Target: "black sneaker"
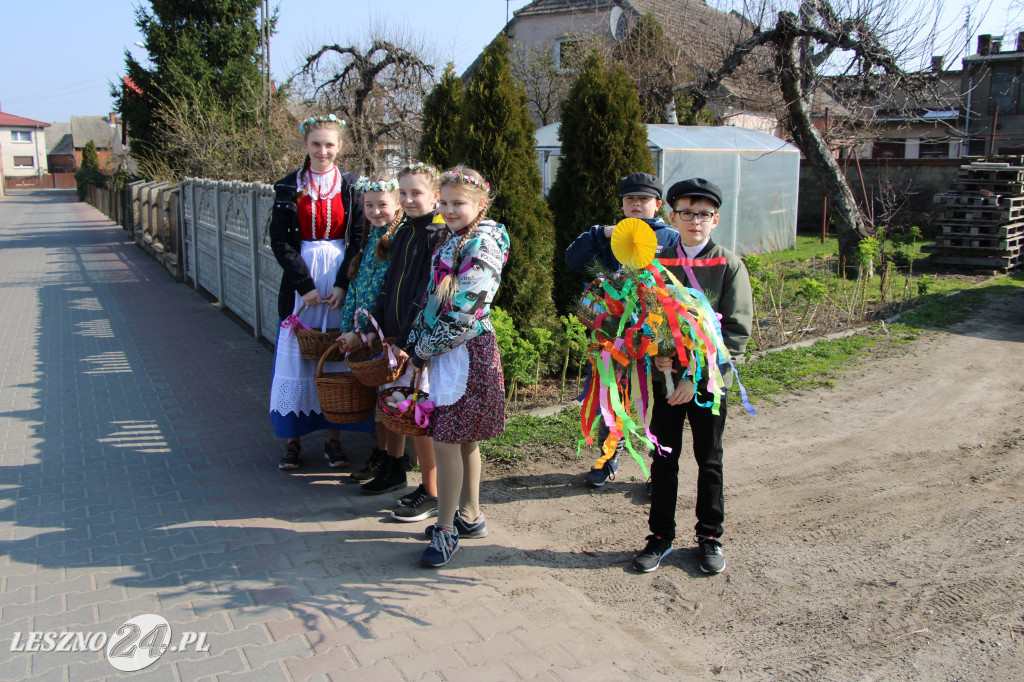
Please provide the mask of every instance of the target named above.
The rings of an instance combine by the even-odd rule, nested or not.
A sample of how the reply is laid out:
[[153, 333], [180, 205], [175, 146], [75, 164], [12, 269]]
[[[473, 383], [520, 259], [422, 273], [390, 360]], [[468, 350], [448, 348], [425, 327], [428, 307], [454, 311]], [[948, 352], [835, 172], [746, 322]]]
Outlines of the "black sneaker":
[[427, 490], [423, 484], [421, 484], [410, 493], [399, 498], [396, 503], [396, 508], [409, 505], [420, 496], [428, 494]]
[[647, 544], [643, 550], [634, 557], [633, 566], [636, 570], [643, 572], [652, 572], [658, 569], [662, 560], [672, 551], [671, 541], [656, 535], [652, 534], [647, 536]]
[[704, 573], [715, 574], [722, 572], [725, 569], [726, 565], [722, 551], [723, 544], [714, 537], [706, 536], [696, 536], [695, 540], [698, 544], [701, 557], [700, 560], [700, 568]]
[[382, 459], [388, 456], [386, 450], [375, 448], [372, 452], [364, 468], [350, 475], [352, 479], [361, 482], [371, 480], [378, 475]]
[[382, 460], [377, 477], [361, 486], [362, 493], [369, 495], [377, 495], [382, 494], [403, 488], [407, 486], [406, 472], [400, 460], [390, 457], [386, 457]]
[[414, 497], [409, 503], [398, 508], [392, 512], [391, 516], [396, 520], [404, 522], [414, 522], [437, 516], [438, 512], [438, 502], [437, 498], [431, 495], [424, 489], [422, 493]]
[[334, 468], [345, 467], [349, 465], [349, 460], [343, 452], [339, 440], [326, 440], [324, 444], [324, 449], [325, 459], [327, 460], [329, 467]]
[[286, 446], [286, 450], [278, 465], [280, 470], [294, 470], [300, 467], [300, 458], [301, 446], [299, 442], [288, 442]]
[[584, 477], [586, 483], [591, 487], [597, 488], [603, 487], [608, 480], [614, 480], [619, 466], [617, 454], [611, 458], [603, 465], [601, 469], [592, 468]]

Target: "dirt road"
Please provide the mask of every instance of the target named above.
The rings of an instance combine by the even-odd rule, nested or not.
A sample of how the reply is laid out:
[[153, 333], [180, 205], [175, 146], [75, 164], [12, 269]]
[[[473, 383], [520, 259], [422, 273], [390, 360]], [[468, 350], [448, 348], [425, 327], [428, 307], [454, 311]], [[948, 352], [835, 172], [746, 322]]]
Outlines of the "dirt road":
[[732, 408], [726, 433], [726, 573], [711, 578], [701, 575], [687, 529], [691, 527], [695, 470], [691, 459], [680, 488], [677, 548], [654, 574], [638, 575], [627, 566], [646, 536], [647, 507], [638, 465], [626, 462], [616, 481], [595, 492], [582, 487], [580, 475], [591, 460], [575, 460], [575, 449], [553, 447], [548, 455], [510, 470], [490, 469], [483, 493], [488, 517], [507, 531], [526, 555], [516, 560], [549, 568], [556, 579], [614, 617], [634, 639], [638, 658], [651, 651], [673, 664], [666, 676], [717, 679], [847, 679], [1003, 680], [1024, 678], [1024, 290], [997, 300], [971, 320], [947, 332], [928, 332], [912, 343], [871, 358], [834, 387], [792, 395], [774, 405], [762, 404], [756, 418]]

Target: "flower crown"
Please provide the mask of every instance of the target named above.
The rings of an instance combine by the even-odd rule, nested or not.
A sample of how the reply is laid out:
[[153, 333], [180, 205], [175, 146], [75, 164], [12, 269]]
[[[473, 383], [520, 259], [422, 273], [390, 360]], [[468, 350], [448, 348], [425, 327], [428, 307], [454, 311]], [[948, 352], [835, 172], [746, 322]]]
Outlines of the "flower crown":
[[329, 114], [327, 115], [320, 115], [306, 119], [299, 126], [299, 131], [305, 133], [307, 127], [322, 122], [334, 122], [343, 128], [347, 123], [333, 114]]
[[401, 170], [401, 174], [409, 174], [419, 172], [425, 173], [436, 179], [440, 177], [440, 172], [433, 166], [420, 162], [415, 162], [417, 163], [407, 164]]
[[396, 192], [400, 189], [397, 179], [392, 179], [380, 181], [372, 181], [368, 176], [361, 176], [354, 185], [354, 189], [359, 193], [374, 192]]
[[489, 191], [490, 185], [488, 182], [479, 180], [468, 174], [456, 171], [448, 171], [443, 174], [444, 179], [453, 180], [471, 184], [485, 191]]

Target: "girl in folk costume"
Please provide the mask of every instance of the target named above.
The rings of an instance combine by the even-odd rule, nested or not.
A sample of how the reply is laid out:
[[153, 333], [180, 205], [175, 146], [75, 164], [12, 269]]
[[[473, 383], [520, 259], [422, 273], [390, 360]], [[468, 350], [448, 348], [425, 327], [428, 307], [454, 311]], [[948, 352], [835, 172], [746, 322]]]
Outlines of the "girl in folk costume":
[[[430, 165], [415, 163], [404, 168], [398, 173], [399, 197], [405, 217], [397, 231], [382, 238], [381, 243], [390, 246], [392, 263], [380, 291], [373, 314], [386, 338], [395, 337], [395, 347], [404, 348], [418, 312], [422, 307], [430, 277], [431, 255], [445, 226], [434, 209], [439, 196], [439, 172]], [[418, 521], [435, 516], [437, 512], [436, 468], [432, 441], [427, 435], [413, 439], [423, 482], [411, 493], [399, 499], [399, 506], [391, 513], [394, 519], [407, 522]], [[388, 438], [387, 457], [381, 458], [371, 480], [361, 486], [365, 494], [380, 494], [406, 487], [405, 435], [391, 434]], [[408, 386], [414, 383], [412, 375], [413, 367], [409, 364], [404, 375], [391, 385]], [[429, 390], [429, 373], [423, 372], [420, 388], [425, 391]]]
[[[340, 309], [349, 283], [348, 265], [356, 250], [348, 246], [358, 243], [364, 218], [361, 203], [356, 201], [355, 185], [358, 175], [341, 171], [335, 164], [341, 145], [342, 121], [332, 114], [307, 119], [300, 126], [307, 152], [304, 166], [275, 183], [275, 199], [269, 230], [271, 247], [283, 270], [277, 311], [282, 320], [294, 314], [300, 322], [312, 328], [339, 327], [342, 317]], [[275, 352], [270, 411], [275, 434], [288, 439], [284, 456], [278, 464], [283, 471], [297, 469], [300, 462], [300, 438], [314, 430], [328, 429], [324, 455], [334, 467], [347, 463], [338, 440], [340, 425], [328, 422], [321, 412], [314, 378], [318, 361], [303, 359], [291, 326], [279, 329]], [[343, 371], [343, 363], [325, 363], [325, 371]]]
[[[399, 203], [398, 180], [389, 174], [378, 174], [372, 177], [360, 177], [355, 186], [356, 191], [360, 193], [366, 222], [363, 227], [362, 238], [359, 249], [350, 262], [348, 274], [351, 282], [342, 311], [340, 331], [341, 351], [346, 352], [359, 348], [362, 344], [359, 332], [365, 333], [370, 325], [364, 315], [356, 322], [355, 315], [361, 309], [373, 309], [390, 264], [390, 240], [404, 216]], [[370, 456], [369, 470], [386, 452], [388, 431], [379, 421], [376, 425], [377, 437], [377, 447]], [[329, 460], [330, 467], [341, 465]], [[352, 477], [359, 479], [356, 472]]]
[[431, 542], [420, 557], [423, 566], [438, 567], [446, 564], [458, 549], [460, 538], [484, 537], [488, 532], [479, 504], [481, 464], [478, 441], [497, 436], [504, 431], [505, 395], [500, 357], [489, 313], [508, 256], [509, 240], [505, 227], [483, 216], [490, 200], [489, 185], [478, 172], [458, 166], [441, 176], [440, 210], [447, 229], [442, 242], [432, 257], [432, 271], [426, 304], [417, 319], [407, 349], [412, 365], [430, 367], [431, 385], [430, 399], [436, 404], [429, 418], [437, 461], [439, 508], [437, 523], [426, 530]]

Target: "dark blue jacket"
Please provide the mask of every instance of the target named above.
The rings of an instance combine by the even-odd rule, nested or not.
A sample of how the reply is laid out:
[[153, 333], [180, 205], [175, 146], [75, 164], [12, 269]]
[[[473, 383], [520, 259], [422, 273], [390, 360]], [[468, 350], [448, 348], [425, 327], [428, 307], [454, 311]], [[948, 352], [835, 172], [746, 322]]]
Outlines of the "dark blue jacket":
[[[604, 234], [605, 225], [595, 225], [575, 239], [565, 252], [565, 260], [571, 268], [585, 275], [590, 275], [589, 268], [594, 261], [600, 259], [602, 264], [607, 270], [616, 271], [621, 265], [612, 252], [610, 240]], [[658, 244], [656, 256], [660, 256], [663, 251], [667, 248], [673, 251], [681, 238], [677, 231], [659, 218], [649, 219], [643, 219], [654, 229]]]

